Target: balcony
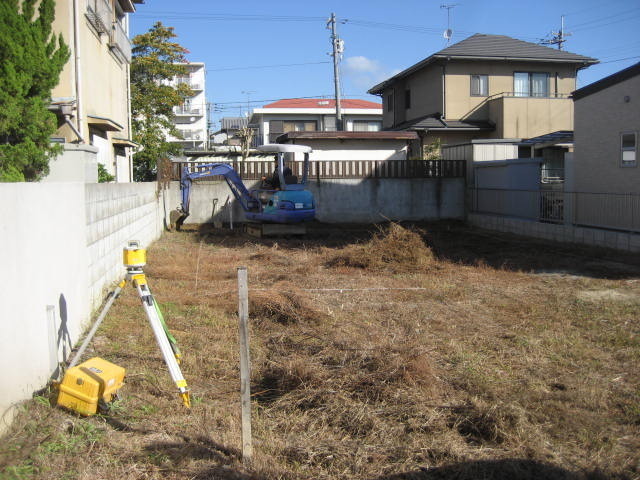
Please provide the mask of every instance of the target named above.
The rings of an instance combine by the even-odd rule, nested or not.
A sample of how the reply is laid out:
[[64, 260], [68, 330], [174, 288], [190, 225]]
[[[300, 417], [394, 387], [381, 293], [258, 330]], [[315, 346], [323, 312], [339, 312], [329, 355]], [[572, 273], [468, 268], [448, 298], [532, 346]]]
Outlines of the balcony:
[[180, 116], [201, 116], [205, 113], [203, 113], [203, 109], [199, 108], [184, 106], [180, 106], [182, 107], [174, 107], [174, 114]]
[[107, 0], [86, 0], [86, 10], [85, 14], [87, 19], [93, 28], [100, 34], [105, 33], [105, 34], [109, 33], [109, 28], [111, 24], [112, 14], [111, 6]]
[[181, 84], [185, 84], [192, 90], [196, 92], [201, 91], [203, 90], [203, 86], [199, 83], [193, 82], [189, 79], [181, 78], [176, 78], [175, 82], [176, 86]]
[[512, 92], [504, 92], [487, 98], [489, 109], [489, 119], [496, 124], [495, 137], [500, 138], [532, 138], [552, 132], [563, 130], [573, 130], [573, 102], [566, 93], [543, 97], [531, 96], [519, 96]]
[[109, 47], [121, 60], [127, 63], [131, 63], [131, 44], [127, 34], [119, 22], [113, 22], [111, 32], [110, 31]]

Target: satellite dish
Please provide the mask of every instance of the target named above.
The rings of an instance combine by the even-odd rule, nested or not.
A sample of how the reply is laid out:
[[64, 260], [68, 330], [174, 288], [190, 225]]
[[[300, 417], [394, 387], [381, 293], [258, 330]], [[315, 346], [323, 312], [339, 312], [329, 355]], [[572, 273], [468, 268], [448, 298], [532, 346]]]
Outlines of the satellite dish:
[[452, 35], [452, 30], [448, 28], [443, 33], [443, 37], [448, 41], [451, 39]]

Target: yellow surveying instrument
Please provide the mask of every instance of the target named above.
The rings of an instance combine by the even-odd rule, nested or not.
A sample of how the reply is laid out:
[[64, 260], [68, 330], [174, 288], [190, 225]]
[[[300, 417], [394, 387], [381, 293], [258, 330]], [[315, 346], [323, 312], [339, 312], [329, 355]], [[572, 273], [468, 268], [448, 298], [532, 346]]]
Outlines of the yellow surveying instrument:
[[146, 265], [146, 250], [141, 248], [138, 241], [129, 241], [123, 252], [123, 263], [126, 268], [126, 276], [110, 294], [98, 318], [71, 362], [59, 387], [58, 405], [85, 415], [95, 414], [103, 402], [107, 403], [114, 398], [124, 379], [124, 369], [97, 357], [76, 366], [82, 355], [114, 302], [129, 280], [137, 291], [171, 376], [177, 387], [184, 406], [190, 407], [190, 397], [188, 388], [179, 366], [181, 354], [176, 341], [169, 331], [156, 301], [151, 293], [142, 267]]

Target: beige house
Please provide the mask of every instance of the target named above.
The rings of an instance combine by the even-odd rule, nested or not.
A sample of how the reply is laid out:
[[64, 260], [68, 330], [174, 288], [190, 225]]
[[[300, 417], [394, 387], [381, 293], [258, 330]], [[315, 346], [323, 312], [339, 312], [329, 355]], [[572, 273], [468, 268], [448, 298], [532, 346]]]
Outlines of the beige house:
[[610, 193], [631, 193], [640, 194], [640, 168], [638, 164], [638, 143], [640, 132], [640, 62], [632, 66], [575, 91], [573, 97], [575, 108], [575, 122], [574, 139], [575, 143], [574, 190], [581, 192]]
[[439, 138], [443, 144], [461, 143], [480, 138], [530, 138], [556, 131], [573, 129], [573, 106], [569, 95], [576, 87], [576, 75], [579, 70], [598, 62], [592, 58], [542, 46], [499, 35], [476, 34], [436, 53], [370, 89], [368, 93], [382, 96], [383, 103], [383, 130], [414, 130], [420, 135], [423, 146]]
[[632, 66], [575, 91], [573, 97], [575, 108], [574, 157], [566, 174], [570, 190], [574, 192], [574, 223], [579, 224], [626, 231], [640, 232], [640, 168], [638, 164], [638, 144], [640, 133], [640, 62]]
[[51, 173], [44, 181], [78, 181], [97, 182], [97, 163], [101, 164], [119, 182], [132, 182], [132, 150], [135, 146], [131, 139], [129, 72], [131, 57], [131, 44], [128, 37], [128, 16], [142, 0], [69, 0], [56, 2], [56, 16], [53, 26], [54, 32], [61, 33], [71, 52], [69, 60], [61, 73], [59, 83], [52, 93], [51, 109], [58, 115], [59, 130], [54, 140], [63, 144], [65, 153], [50, 162]]

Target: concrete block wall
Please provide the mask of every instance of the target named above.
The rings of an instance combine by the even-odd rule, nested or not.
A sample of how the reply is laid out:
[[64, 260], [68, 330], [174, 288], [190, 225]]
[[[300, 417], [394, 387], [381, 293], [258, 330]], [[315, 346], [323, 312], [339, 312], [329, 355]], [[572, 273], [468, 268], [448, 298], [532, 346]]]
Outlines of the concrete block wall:
[[[444, 178], [442, 179], [326, 179], [309, 181], [309, 187], [315, 198], [317, 220], [328, 223], [364, 223], [384, 221], [385, 219], [398, 220], [434, 220], [450, 218], [464, 219], [464, 178]], [[244, 221], [244, 216], [239, 204], [234, 198], [225, 182], [200, 182], [193, 185], [190, 203], [190, 215], [185, 223], [199, 224], [217, 221], [229, 222], [229, 209], [232, 210], [234, 221]], [[175, 209], [180, 203], [179, 183], [173, 181], [167, 196], [168, 210]], [[259, 182], [246, 182], [247, 189], [255, 188]], [[231, 208], [223, 208], [228, 196], [232, 202]]]
[[102, 184], [86, 184], [86, 208], [85, 212], [87, 231], [87, 247], [89, 262], [88, 268], [90, 291], [90, 304], [93, 309], [97, 308], [104, 298], [105, 292], [113, 287], [113, 283], [123, 279], [125, 272], [122, 263], [122, 250], [129, 240], [138, 240], [145, 247], [161, 236], [163, 221], [155, 183], [144, 183]]
[[91, 316], [103, 299], [102, 295], [115, 281], [123, 278], [122, 250], [128, 239], [137, 239], [148, 245], [160, 236], [162, 229], [162, 207], [156, 196], [156, 184], [96, 184], [52, 182], [48, 183], [30, 183], [0, 184], [0, 201], [3, 206], [3, 220], [0, 225], [0, 364], [4, 365], [3, 381], [6, 388], [0, 388], [0, 434], [9, 425], [17, 404], [45, 386], [57, 369], [59, 362], [68, 359], [72, 346], [78, 342], [84, 329], [89, 326]]
[[574, 243], [607, 248], [636, 253], [640, 252], [640, 234], [634, 233], [621, 232], [569, 225], [544, 223], [523, 219], [483, 214], [469, 213], [466, 220], [471, 224], [486, 229], [512, 233], [530, 237], [568, 243]]

